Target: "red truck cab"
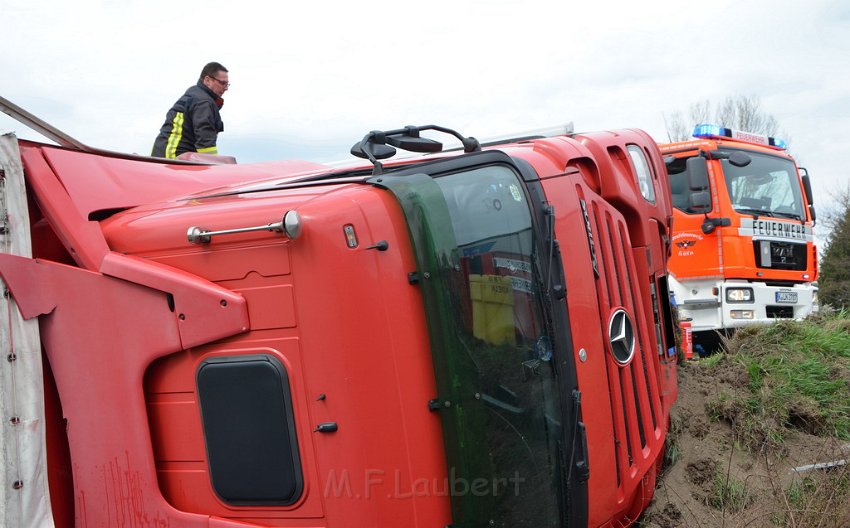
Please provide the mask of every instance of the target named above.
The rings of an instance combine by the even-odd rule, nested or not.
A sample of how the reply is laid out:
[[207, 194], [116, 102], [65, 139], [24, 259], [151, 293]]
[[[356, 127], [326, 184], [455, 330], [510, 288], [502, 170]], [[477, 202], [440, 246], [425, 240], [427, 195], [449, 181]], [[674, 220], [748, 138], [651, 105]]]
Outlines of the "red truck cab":
[[[46, 456], [33, 459], [49, 474], [49, 515], [58, 526], [594, 526], [625, 526], [635, 521], [652, 496], [676, 391], [674, 328], [667, 297], [666, 264], [670, 239], [671, 206], [661, 154], [646, 132], [628, 130], [528, 139], [483, 147], [464, 137], [464, 148], [406, 160], [378, 162], [392, 145], [417, 151], [419, 132], [441, 127], [408, 127], [369, 135], [353, 149], [374, 162], [342, 169], [297, 162], [232, 165], [184, 163], [21, 141], [18, 145], [33, 255], [0, 254], [0, 273], [24, 319], [39, 321], [45, 364], [42, 397], [46, 410]], [[28, 493], [48, 497], [36, 480]]]

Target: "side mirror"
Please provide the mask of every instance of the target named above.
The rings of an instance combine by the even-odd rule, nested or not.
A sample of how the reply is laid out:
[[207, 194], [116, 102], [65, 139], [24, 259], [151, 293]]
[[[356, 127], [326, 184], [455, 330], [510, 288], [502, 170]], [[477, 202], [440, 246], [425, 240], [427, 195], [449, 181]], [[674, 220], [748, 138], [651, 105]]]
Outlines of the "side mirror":
[[688, 211], [695, 213], [706, 213], [710, 212], [712, 207], [711, 200], [709, 193], [705, 191], [695, 192], [690, 194], [688, 200]]
[[799, 169], [802, 174], [801, 177], [808, 206], [813, 223], [816, 221], [816, 215], [814, 206], [813, 201], [813, 194], [809, 175], [807, 169], [801, 167]]
[[[374, 143], [370, 145], [371, 151], [375, 159], [386, 159], [395, 155], [396, 151], [394, 147], [384, 144]], [[363, 150], [361, 141], [351, 147], [350, 153], [358, 158], [368, 159], [367, 155]]]
[[736, 167], [745, 167], [751, 163], [752, 159], [749, 155], [744, 152], [738, 151], [711, 151], [706, 153], [708, 159], [713, 159], [720, 160], [724, 159], [728, 160], [730, 164]]
[[739, 151], [735, 151], [730, 154], [728, 159], [730, 164], [736, 167], [744, 167], [750, 164], [752, 160], [750, 156], [743, 152]]
[[443, 147], [442, 143], [428, 138], [420, 137], [412, 137], [408, 135], [388, 135], [385, 141], [390, 145], [410, 152], [423, 153], [431, 153], [440, 152]]
[[717, 227], [724, 226], [731, 226], [731, 218], [710, 218], [706, 217], [705, 222], [701, 225], [701, 229], [703, 233], [707, 235], [712, 233]]
[[809, 205], [813, 205], [813, 196], [810, 178], [805, 168], [800, 169], [803, 173], [801, 177], [806, 197], [807, 202]]
[[701, 156], [696, 156], [686, 160], [686, 169], [688, 176], [689, 187], [691, 190], [698, 191], [704, 190], [709, 187], [709, 183], [706, 159]]

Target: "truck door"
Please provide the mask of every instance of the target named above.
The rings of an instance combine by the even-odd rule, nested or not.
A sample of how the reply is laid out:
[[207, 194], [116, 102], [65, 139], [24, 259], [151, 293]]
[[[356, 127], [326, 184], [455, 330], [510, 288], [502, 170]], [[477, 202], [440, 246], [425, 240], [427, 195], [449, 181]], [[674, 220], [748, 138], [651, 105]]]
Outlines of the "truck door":
[[418, 265], [409, 279], [421, 289], [428, 320], [437, 392], [429, 406], [441, 415], [449, 476], [448, 489], [452, 504], [453, 526], [586, 526], [586, 462], [579, 405], [571, 399], [576, 383], [564, 303], [553, 293], [563, 286], [561, 264], [553, 258], [539, 186], [532, 169], [499, 152], [485, 152], [374, 178], [371, 183], [389, 189], [397, 197], [406, 217]]
[[[696, 278], [710, 278], [722, 275], [722, 256], [719, 232], [715, 231], [709, 234], [703, 233], [702, 226], [705, 221], [705, 212], [711, 212], [718, 200], [715, 185], [701, 185], [693, 182], [688, 170], [688, 158], [678, 158], [667, 166], [674, 209], [673, 244], [670, 267], [677, 280], [681, 281]], [[704, 163], [705, 159], [693, 159]], [[706, 200], [699, 204], [700, 198]]]

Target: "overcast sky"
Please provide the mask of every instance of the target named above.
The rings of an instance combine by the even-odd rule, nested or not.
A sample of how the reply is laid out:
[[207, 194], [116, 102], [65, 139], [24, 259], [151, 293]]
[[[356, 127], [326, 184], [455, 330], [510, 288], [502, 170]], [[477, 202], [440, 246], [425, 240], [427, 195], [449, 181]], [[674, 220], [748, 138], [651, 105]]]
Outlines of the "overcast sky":
[[[679, 1], [595, 2], [512, 0], [444, 0], [272, 2], [232, 1], [181, 2], [154, 0], [98, 1], [40, 1], [0, 0], [3, 50], [0, 54], [0, 94], [87, 144], [106, 149], [147, 154], [169, 107], [197, 78], [203, 64], [215, 60], [227, 66], [232, 84], [222, 111], [226, 131], [219, 136], [219, 150], [244, 162], [290, 158], [329, 161], [347, 158], [349, 147], [369, 130], [395, 128], [409, 124], [439, 124], [479, 138], [573, 122], [577, 131], [641, 127], [659, 141], [666, 140], [664, 114], [687, 111], [691, 103], [707, 99], [715, 103], [730, 95], [755, 95], [788, 135], [792, 152], [811, 174], [819, 212], [830, 206], [830, 194], [846, 186], [850, 135], [850, 3], [843, 0], [683, 2]], [[0, 129], [27, 132], [3, 114]]]

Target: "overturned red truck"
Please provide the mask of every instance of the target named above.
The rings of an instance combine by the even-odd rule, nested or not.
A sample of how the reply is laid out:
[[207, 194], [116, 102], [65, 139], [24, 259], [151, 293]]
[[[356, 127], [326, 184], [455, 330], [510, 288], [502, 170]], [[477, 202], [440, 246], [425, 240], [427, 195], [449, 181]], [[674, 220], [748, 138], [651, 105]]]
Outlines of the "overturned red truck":
[[[3, 513], [7, 526], [334, 527], [626, 526], [634, 522], [650, 500], [663, 456], [670, 407], [677, 396], [674, 325], [667, 297], [666, 263], [670, 249], [671, 205], [663, 160], [652, 138], [638, 130], [521, 138], [485, 145], [443, 127], [429, 126], [370, 132], [351, 151], [369, 160], [345, 169], [297, 161], [222, 165], [131, 156], [89, 148], [45, 125], [59, 147], [3, 136], [4, 203], [16, 204], [7, 217], [0, 271], [8, 293], [3, 313], [16, 331], [4, 342], [4, 371], [20, 383], [3, 385], [6, 456]], [[420, 134], [428, 130], [455, 135], [464, 146], [452, 151]], [[427, 155], [391, 160], [396, 148]]]

